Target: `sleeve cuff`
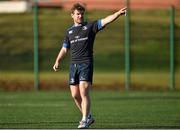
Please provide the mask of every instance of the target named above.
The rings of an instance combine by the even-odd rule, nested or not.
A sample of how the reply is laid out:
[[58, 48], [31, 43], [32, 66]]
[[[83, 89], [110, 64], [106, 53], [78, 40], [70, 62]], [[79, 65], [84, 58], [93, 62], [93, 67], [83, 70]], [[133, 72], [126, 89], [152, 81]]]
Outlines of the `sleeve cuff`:
[[69, 48], [68, 44], [67, 43], [63, 43], [63, 47], [65, 48]]
[[100, 20], [98, 20], [98, 30], [102, 29], [102, 21]]

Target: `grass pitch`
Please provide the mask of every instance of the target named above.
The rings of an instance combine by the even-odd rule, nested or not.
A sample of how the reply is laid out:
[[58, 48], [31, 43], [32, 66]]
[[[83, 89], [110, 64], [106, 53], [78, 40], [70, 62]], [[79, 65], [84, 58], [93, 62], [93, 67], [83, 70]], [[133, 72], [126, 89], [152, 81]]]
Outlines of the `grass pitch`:
[[[91, 94], [92, 100], [92, 111], [93, 115], [96, 120], [95, 124], [92, 125], [91, 128], [102, 128], [106, 129], [119, 128], [180, 128], [180, 92], [138, 92], [130, 91], [132, 92], [106, 91], [98, 91], [92, 90]], [[81, 115], [75, 105], [70, 95], [70, 91], [32, 91], [30, 92], [0, 92], [0, 128], [53, 128], [51, 129], [58, 128], [58, 129], [65, 128], [76, 128], [80, 119], [81, 119]]]

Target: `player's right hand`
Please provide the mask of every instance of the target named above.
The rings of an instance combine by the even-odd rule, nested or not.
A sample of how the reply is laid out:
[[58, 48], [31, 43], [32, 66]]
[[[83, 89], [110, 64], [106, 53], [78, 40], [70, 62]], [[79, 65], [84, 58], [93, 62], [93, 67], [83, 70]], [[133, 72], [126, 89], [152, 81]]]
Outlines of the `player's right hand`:
[[56, 61], [53, 67], [54, 71], [57, 71], [59, 67], [59, 63], [57, 62]]
[[123, 8], [118, 11], [120, 15], [126, 15], [127, 9], [127, 7], [125, 7]]

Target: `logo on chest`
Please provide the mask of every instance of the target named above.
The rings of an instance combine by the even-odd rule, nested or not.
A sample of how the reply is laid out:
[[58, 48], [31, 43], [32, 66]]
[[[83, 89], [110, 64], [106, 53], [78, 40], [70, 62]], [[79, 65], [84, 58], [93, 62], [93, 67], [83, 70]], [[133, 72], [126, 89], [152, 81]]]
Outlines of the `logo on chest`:
[[71, 30], [67, 33], [72, 34], [73, 32], [73, 30]]
[[82, 29], [83, 30], [87, 30], [87, 26], [83, 26]]

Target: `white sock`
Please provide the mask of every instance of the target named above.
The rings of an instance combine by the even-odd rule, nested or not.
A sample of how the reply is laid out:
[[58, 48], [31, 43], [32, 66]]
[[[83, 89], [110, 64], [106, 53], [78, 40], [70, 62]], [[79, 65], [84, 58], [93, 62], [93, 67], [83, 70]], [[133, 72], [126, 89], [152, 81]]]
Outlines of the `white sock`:
[[82, 121], [87, 121], [88, 117], [84, 116], [82, 117]]

